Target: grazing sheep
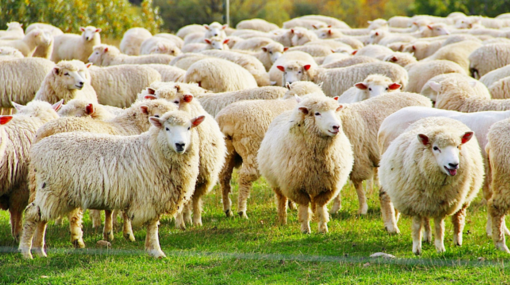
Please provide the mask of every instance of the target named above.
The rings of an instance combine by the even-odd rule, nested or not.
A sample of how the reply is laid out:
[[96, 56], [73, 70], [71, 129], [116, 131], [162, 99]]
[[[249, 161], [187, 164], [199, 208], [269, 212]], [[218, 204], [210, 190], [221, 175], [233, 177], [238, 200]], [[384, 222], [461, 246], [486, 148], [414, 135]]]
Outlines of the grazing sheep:
[[34, 98], [36, 100], [46, 101], [50, 103], [55, 103], [63, 99], [65, 104], [72, 99], [81, 99], [88, 100], [92, 102], [97, 102], [97, 98], [95, 90], [92, 87], [90, 82], [91, 78], [88, 68], [91, 64], [90, 63], [86, 65], [82, 62], [78, 60], [72, 60], [70, 61], [60, 61], [47, 75], [36, 94]]
[[264, 138], [261, 143], [257, 158], [260, 172], [266, 179], [276, 194], [279, 222], [286, 225], [287, 198], [299, 205], [298, 214], [302, 233], [310, 233], [310, 212], [309, 208], [311, 203], [319, 222], [317, 230], [321, 233], [327, 233], [329, 217], [326, 206], [329, 201], [338, 194], [346, 182], [353, 165], [353, 154], [350, 143], [343, 131], [336, 113], [342, 109], [334, 99], [311, 95], [303, 99], [293, 111], [288, 111], [275, 118], [269, 127]]
[[253, 19], [245, 20], [241, 21], [236, 25], [236, 29], [245, 29], [258, 30], [264, 32], [269, 32], [273, 30], [279, 29], [280, 28], [276, 25], [267, 21], [262, 19], [255, 18]]
[[137, 28], [132, 28], [128, 30], [124, 33], [123, 37], [120, 43], [120, 51], [125, 54], [130, 55], [140, 55], [140, 49], [142, 42], [147, 39], [152, 37], [152, 35], [147, 29], [139, 27], [135, 27]]
[[391, 92], [399, 90], [402, 85], [395, 83], [389, 78], [382, 75], [374, 74], [368, 76], [361, 82], [357, 83], [342, 94], [337, 100], [340, 103], [353, 103], [358, 102], [378, 96]]
[[431, 56], [424, 59], [424, 61], [435, 60], [448, 60], [456, 63], [463, 68], [469, 74], [469, 62], [468, 58], [471, 53], [482, 45], [480, 42], [467, 40], [456, 43], [451, 44], [444, 46], [438, 50]]
[[[438, 117], [432, 117], [419, 120], [410, 126], [392, 142], [386, 151], [382, 156], [379, 171], [380, 183], [387, 193], [396, 209], [400, 212], [413, 217], [413, 253], [421, 255], [422, 226], [428, 227], [428, 217], [433, 217], [435, 221], [435, 247], [438, 252], [444, 252], [444, 218], [451, 215], [454, 228], [454, 244], [462, 246], [462, 233], [465, 223], [466, 210], [470, 203], [475, 197], [482, 184], [484, 174], [482, 157], [480, 153], [480, 148], [476, 140], [471, 140], [473, 133], [469, 128], [459, 121], [448, 118]], [[425, 239], [430, 241], [431, 236], [426, 235]]]
[[37, 129], [45, 123], [51, 120], [58, 118], [57, 111], [63, 103], [59, 102], [53, 106], [46, 102], [35, 100], [24, 106], [13, 103], [17, 110], [17, 114], [13, 116], [0, 116], [0, 182], [2, 186], [0, 192], [0, 208], [6, 210], [10, 211], [11, 232], [14, 238], [18, 240], [21, 233], [22, 225], [22, 212], [27, 205], [29, 200], [28, 175], [29, 151], [36, 134]]
[[[151, 127], [149, 131], [140, 135], [127, 137], [87, 133], [67, 133], [51, 136], [34, 145], [31, 151], [31, 167], [34, 177], [29, 186], [35, 190], [35, 200], [27, 207], [22, 239], [19, 248], [24, 258], [33, 258], [30, 252], [32, 245], [37, 255], [46, 256], [44, 249], [44, 236], [47, 221], [69, 213], [75, 213], [80, 217], [79, 208], [103, 209], [107, 210], [122, 209], [135, 225], [147, 224], [147, 232], [145, 249], [152, 256], [157, 258], [166, 257], [159, 246], [158, 233], [159, 218], [163, 213], [175, 214], [190, 197], [198, 175], [198, 138], [195, 130], [190, 130], [202, 122], [204, 117], [191, 118], [190, 114], [180, 111], [167, 112], [162, 118], [150, 117]], [[80, 220], [71, 220], [71, 240], [77, 247], [84, 247]], [[80, 174], [84, 171], [90, 174], [85, 180]]]
[[491, 71], [505, 66], [510, 64], [510, 44], [492, 44], [486, 45], [480, 47], [474, 51], [469, 55], [470, 67], [470, 72], [472, 77], [479, 79], [486, 74]]
[[239, 65], [224, 59], [216, 58], [206, 58], [191, 65], [187, 71], [185, 77], [185, 82], [193, 82], [198, 83], [200, 87], [207, 89], [213, 92], [225, 92], [257, 87], [257, 83], [254, 77], [245, 69]]
[[16, 40], [0, 40], [0, 46], [6, 46], [13, 47], [17, 49], [26, 57], [32, 57], [33, 54], [38, 46], [44, 45], [48, 45], [51, 41], [51, 37], [42, 30], [36, 29], [26, 34], [22, 39]]
[[101, 44], [100, 33], [101, 29], [90, 26], [85, 27], [80, 27], [81, 35], [73, 34], [64, 34], [54, 37], [54, 48], [51, 56], [51, 60], [56, 63], [62, 60], [70, 60], [75, 59], [87, 62], [88, 57], [92, 54], [94, 46]]
[[447, 60], [433, 60], [429, 61], [420, 61], [416, 63], [406, 66], [408, 72], [409, 80], [409, 84], [403, 89], [407, 92], [412, 92], [419, 93], [427, 81], [436, 76], [440, 74], [455, 73], [466, 74], [466, 71], [462, 67], [455, 63]]
[[54, 63], [46, 59], [38, 58], [20, 58], [18, 59], [4, 60], [0, 62], [0, 77], [2, 80], [2, 84], [0, 84], [0, 106], [4, 108], [12, 108], [11, 102], [17, 102], [20, 104], [26, 104], [32, 100], [48, 73], [52, 70], [55, 65]]
[[97, 99], [100, 104], [123, 108], [130, 106], [137, 98], [138, 92], [152, 83], [156, 81], [161, 81], [161, 75], [155, 69], [142, 65], [117, 65], [119, 66], [101, 67], [90, 66], [89, 70], [91, 77], [91, 84], [97, 95]]
[[121, 54], [119, 49], [114, 46], [103, 44], [94, 46], [93, 52], [87, 60], [97, 66], [107, 66], [125, 64], [169, 64], [174, 57], [166, 54], [157, 54], [143, 55], [133, 56]]

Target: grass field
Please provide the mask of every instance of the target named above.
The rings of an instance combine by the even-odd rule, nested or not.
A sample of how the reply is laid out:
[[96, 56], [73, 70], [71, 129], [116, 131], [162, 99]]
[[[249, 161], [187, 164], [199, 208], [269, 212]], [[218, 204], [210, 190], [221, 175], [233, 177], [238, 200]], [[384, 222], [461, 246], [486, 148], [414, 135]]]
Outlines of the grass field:
[[[135, 228], [136, 242], [131, 243], [124, 240], [121, 233], [117, 232], [111, 249], [100, 248], [95, 243], [101, 239], [101, 230], [93, 230], [87, 213], [84, 222], [84, 238], [87, 248], [80, 250], [73, 249], [69, 241], [68, 225], [67, 221], [61, 226], [49, 224], [46, 238], [48, 257], [23, 260], [16, 252], [17, 244], [11, 239], [7, 212], [0, 213], [0, 283], [63, 284], [132, 284], [136, 283], [189, 284], [403, 284], [509, 284], [509, 273], [510, 255], [496, 251], [492, 242], [485, 234], [486, 208], [478, 198], [469, 209], [462, 247], [454, 247], [452, 241], [452, 227], [449, 219], [446, 223], [445, 253], [437, 254], [433, 244], [424, 244], [423, 256], [413, 256], [409, 217], [403, 217], [399, 222], [401, 234], [393, 237], [386, 233], [380, 218], [378, 193], [369, 193], [369, 214], [362, 217], [356, 215], [358, 205], [354, 189], [348, 185], [343, 189], [343, 205], [339, 214], [333, 215], [329, 225], [330, 232], [326, 234], [317, 234], [317, 222], [312, 222], [312, 235], [301, 234], [295, 211], [289, 214], [288, 226], [278, 226], [276, 219], [276, 212], [272, 191], [261, 178], [254, 186], [248, 207], [249, 221], [238, 218], [226, 218], [222, 211], [220, 191], [216, 188], [206, 197], [204, 205], [203, 227], [192, 227], [185, 231], [175, 230], [173, 221], [168, 217], [162, 219], [159, 234], [162, 248], [168, 258], [156, 261], [144, 253], [145, 228]], [[375, 259], [368, 257], [375, 252], [384, 252], [396, 255], [396, 259]], [[237, 184], [231, 200], [237, 201]]]

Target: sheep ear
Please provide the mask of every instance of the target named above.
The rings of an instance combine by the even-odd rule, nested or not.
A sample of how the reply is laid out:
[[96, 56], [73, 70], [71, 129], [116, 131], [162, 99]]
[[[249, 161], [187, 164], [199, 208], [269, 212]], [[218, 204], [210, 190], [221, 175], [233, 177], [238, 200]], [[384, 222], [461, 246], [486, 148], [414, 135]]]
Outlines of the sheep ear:
[[268, 50], [267, 47], [261, 47], [261, 49], [265, 52], [269, 51]]
[[309, 112], [307, 108], [305, 107], [299, 107], [299, 109], [303, 114], [307, 115]]
[[331, 50], [332, 53], [336, 53], [336, 51], [332, 49]]
[[356, 54], [358, 50], [354, 50], [352, 53], [352, 55], [356, 55]]
[[308, 65], [304, 65], [305, 72], [306, 71], [308, 71], [311, 67], [311, 65], [307, 64]]
[[179, 93], [180, 89], [180, 85], [175, 85], [174, 87]]
[[58, 76], [60, 75], [61, 71], [59, 67], [54, 67], [53, 69], [53, 73]]
[[183, 96], [183, 101], [187, 103], [190, 103], [193, 99], [193, 95], [190, 95], [188, 94]]
[[62, 99], [56, 103], [52, 105], [52, 108], [56, 111], [57, 111], [62, 107], [64, 100], [65, 99]]
[[85, 31], [85, 28], [84, 27], [80, 27], [80, 31], [83, 32]]
[[222, 30], [224, 30], [229, 26], [226, 24], [222, 26]]
[[379, 32], [375, 32], [375, 36], [379, 36]]
[[430, 25], [427, 25], [427, 28], [431, 30], [434, 28]]
[[395, 56], [394, 56], [389, 60], [392, 62], [397, 62], [398, 60], [399, 59]]
[[143, 106], [140, 106], [141, 111], [142, 109], [142, 113], [147, 115], [149, 114], [148, 107], [149, 106], [142, 105]]
[[163, 123], [160, 119], [160, 118], [152, 116], [150, 118], [149, 116], [149, 120], [152, 125], [159, 128], [162, 128], [163, 124]]
[[388, 87], [390, 90], [396, 90], [402, 87], [400, 86], [402, 85], [395, 83], [390, 84]]
[[355, 86], [356, 87], [361, 90], [366, 90], [368, 87], [362, 82], [358, 82], [360, 83], [356, 83]]
[[150, 87], [148, 88], [147, 89], [148, 94], [153, 95], [155, 94], [156, 90]]
[[91, 103], [87, 105], [85, 109], [87, 115], [90, 115], [94, 113], [94, 107], [92, 103]]
[[328, 25], [327, 28], [331, 28], [332, 26], [333, 25]]
[[332, 34], [332, 30], [330, 28], [328, 31], [329, 36], [330, 35]]
[[280, 65], [276, 67], [278, 68], [278, 69], [283, 72], [285, 71], [285, 67]]
[[286, 52], [289, 48], [288, 47], [284, 47], [284, 52]]
[[90, 63], [87, 63], [86, 66], [88, 68], [89, 68], [94, 64]]
[[192, 127], [196, 127], [202, 123], [204, 121], [205, 117], [206, 116], [203, 115], [199, 116], [191, 120], [192, 126]]
[[463, 135], [461, 139], [461, 143], [464, 144], [468, 142], [473, 137], [474, 133], [475, 132], [470, 131], [472, 132], [467, 132]]
[[11, 119], [12, 121], [13, 116], [7, 115], [5, 116], [0, 116], [0, 125], [2, 125], [7, 124]]
[[224, 40], [223, 43], [224, 44], [229, 44], [227, 43], [231, 40], [228, 38]]
[[210, 29], [209, 25], [205, 24], [203, 25], [205, 29], [210, 30]]
[[288, 90], [292, 89], [290, 87], [290, 83], [286, 82], [285, 86]]
[[318, 29], [317, 26], [318, 25], [312, 24], [312, 26], [314, 29]]
[[343, 105], [339, 105], [339, 108], [338, 106], [335, 112], [337, 112], [343, 109], [345, 107]]
[[21, 111], [24, 107], [24, 106], [15, 102], [11, 102], [11, 103], [17, 111]]
[[204, 39], [204, 40], [207, 44], [211, 44], [211, 41], [208, 39]]
[[300, 103], [302, 100], [303, 99], [295, 94], [294, 96], [294, 100], [295, 99], [297, 103]]
[[418, 136], [417, 136], [419, 141], [424, 145], [427, 146], [429, 143], [429, 139], [426, 135], [422, 134], [418, 134]]
[[429, 84], [429, 85], [433, 91], [440, 92], [441, 88], [441, 84], [433, 81], [432, 80]]
[[[416, 46], [414, 44], [412, 47], [413, 51], [416, 51]], [[414, 52], [413, 53], [414, 55]]]
[[294, 29], [292, 29], [290, 30], [293, 35], [295, 31], [294, 30]]
[[97, 33], [101, 32], [101, 30], [102, 29], [98, 28], [94, 31]]
[[144, 96], [144, 99], [149, 100], [155, 100], [158, 98], [156, 96], [152, 95], [148, 95]]
[[417, 22], [413, 22], [412, 25], [414, 25], [418, 26], [418, 23]]

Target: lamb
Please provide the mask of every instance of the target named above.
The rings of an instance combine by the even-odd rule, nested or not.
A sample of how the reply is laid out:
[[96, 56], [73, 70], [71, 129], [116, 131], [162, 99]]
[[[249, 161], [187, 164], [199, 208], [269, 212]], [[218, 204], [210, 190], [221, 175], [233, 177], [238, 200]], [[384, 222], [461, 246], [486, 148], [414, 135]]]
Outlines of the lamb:
[[45, 123], [51, 120], [58, 118], [57, 111], [63, 103], [59, 102], [53, 106], [46, 102], [38, 101], [33, 101], [25, 106], [13, 103], [17, 110], [17, 114], [13, 116], [0, 116], [0, 140], [1, 144], [0, 163], [0, 182], [2, 185], [0, 192], [0, 208], [6, 210], [10, 211], [11, 234], [18, 242], [22, 227], [22, 212], [27, 205], [29, 199], [28, 178], [29, 151], [37, 129]]
[[183, 53], [173, 59], [170, 63], [170, 65], [176, 67], [186, 70], [194, 63], [198, 61], [210, 57], [205, 55], [196, 53]]
[[140, 47], [140, 55], [159, 54], [165, 54], [173, 56], [180, 55], [181, 51], [174, 42], [165, 38], [153, 36], [153, 37], [147, 39], [143, 41]]
[[101, 43], [100, 35], [101, 29], [90, 26], [84, 27], [80, 27], [81, 35], [71, 34], [65, 34], [54, 37], [54, 48], [51, 56], [51, 60], [56, 63], [62, 60], [69, 60], [76, 59], [85, 62], [93, 51], [93, 47]]
[[193, 210], [193, 225], [202, 226], [201, 211], [201, 197], [209, 192], [217, 182], [219, 173], [225, 161], [226, 150], [225, 141], [218, 125], [212, 116], [206, 113], [199, 103], [193, 97], [187, 84], [177, 84], [171, 88], [163, 87], [158, 89], [155, 95], [159, 98], [163, 98], [172, 102], [177, 102], [178, 109], [188, 113], [192, 116], [200, 115], [205, 117], [205, 121], [197, 129], [199, 140], [199, 173], [190, 203], [185, 204], [185, 209], [179, 212], [176, 218], [176, 227], [185, 229], [185, 222], [191, 223], [191, 205]]
[[490, 45], [485, 45], [480, 47], [474, 51], [469, 55], [470, 67], [470, 71], [472, 76], [476, 79], [478, 79], [483, 76], [487, 73], [491, 71], [510, 64], [510, 44], [492, 44]]
[[417, 59], [412, 55], [407, 53], [399, 52], [395, 52], [392, 54], [390, 54], [386, 56], [383, 60], [384, 61], [394, 63], [404, 67], [410, 64], [418, 62], [417, 61]]
[[504, 77], [496, 82], [489, 86], [489, 91], [493, 99], [510, 99], [510, 94], [509, 85], [510, 77]]
[[36, 100], [46, 101], [50, 103], [55, 103], [63, 99], [65, 104], [72, 99], [81, 99], [88, 100], [92, 102], [97, 102], [97, 96], [95, 91], [90, 84], [91, 76], [88, 70], [91, 64], [86, 65], [82, 62], [77, 60], [72, 60], [70, 61], [60, 61], [47, 75], [41, 85], [34, 98]]
[[16, 40], [0, 40], [0, 46], [6, 46], [13, 47], [17, 49], [26, 57], [31, 57], [35, 51], [38, 46], [43, 45], [47, 45], [51, 40], [50, 36], [45, 33], [41, 30], [36, 29], [25, 35], [22, 39]]
[[412, 92], [419, 93], [423, 87], [428, 80], [437, 75], [442, 74], [455, 73], [466, 74], [466, 71], [462, 67], [455, 63], [447, 60], [431, 60], [429, 61], [422, 61], [406, 66], [408, 72], [409, 80], [409, 84], [403, 89], [407, 92]]
[[[204, 117], [191, 118], [190, 114], [180, 111], [167, 112], [160, 118], [150, 116], [150, 121], [153, 126], [149, 131], [140, 135], [124, 137], [100, 134], [76, 133], [59, 134], [46, 138], [33, 147], [31, 151], [31, 167], [34, 171], [34, 180], [30, 185], [35, 191], [35, 199], [27, 208], [23, 234], [19, 248], [24, 258], [33, 258], [30, 252], [33, 240], [34, 251], [40, 256], [46, 256], [44, 249], [44, 234], [47, 221], [68, 213], [75, 213], [79, 216], [79, 206], [83, 209], [91, 208], [108, 210], [123, 209], [134, 224], [147, 224], [146, 251], [152, 256], [158, 258], [166, 257], [159, 245], [157, 230], [160, 216], [165, 213], [175, 214], [190, 197], [198, 174], [198, 152], [199, 142], [194, 128], [202, 122]], [[76, 246], [84, 247], [82, 236], [81, 224], [73, 220], [71, 224], [72, 241]], [[84, 171], [84, 167], [88, 167], [87, 173], [102, 172], [83, 179], [81, 175], [75, 175]], [[116, 162], [110, 166], [104, 165], [109, 162]], [[87, 156], [83, 156], [83, 151], [87, 151]], [[122, 148], [123, 152], [113, 151]], [[61, 169], [67, 169], [63, 174]], [[34, 240], [36, 228], [38, 229]], [[81, 192], [86, 188], [86, 193]]]
[[174, 57], [166, 54], [153, 54], [147, 55], [133, 56], [121, 54], [119, 49], [114, 46], [103, 44], [94, 46], [92, 53], [88, 59], [88, 62], [92, 62], [94, 65], [101, 66], [107, 66], [125, 64], [169, 64]]
[[3, 108], [12, 108], [11, 102], [17, 102], [20, 104], [26, 104], [32, 100], [39, 89], [47, 74], [52, 70], [55, 65], [54, 63], [46, 59], [38, 58], [18, 58], [20, 59], [15, 59], [0, 61], [0, 78], [2, 78], [2, 84], [0, 84], [0, 106]]
[[266, 21], [262, 19], [255, 18], [253, 19], [245, 20], [241, 21], [236, 25], [236, 29], [246, 29], [257, 30], [265, 32], [269, 32], [273, 30], [279, 29], [280, 28], [276, 25], [272, 23]]
[[161, 81], [161, 75], [155, 70], [149, 67], [142, 65], [118, 65], [120, 66], [100, 67], [90, 67], [89, 70], [91, 78], [91, 84], [97, 94], [98, 102], [103, 105], [107, 105], [122, 108], [128, 107], [136, 100], [138, 92], [152, 83], [156, 81]]
[[353, 154], [350, 143], [343, 131], [336, 114], [341, 108], [334, 99], [309, 95], [292, 111], [285, 112], [273, 120], [261, 144], [257, 157], [259, 164], [259, 170], [271, 186], [277, 197], [278, 216], [281, 224], [286, 224], [287, 199], [299, 204], [298, 213], [302, 233], [310, 233], [310, 202], [319, 221], [318, 229], [319, 233], [327, 233], [329, 217], [326, 206], [331, 199], [338, 194], [346, 182], [353, 165]]
[[229, 105], [224, 108], [216, 115], [216, 119], [225, 138], [227, 149], [226, 161], [220, 173], [220, 188], [222, 193], [223, 207], [226, 216], [229, 217], [233, 215], [229, 194], [231, 190], [230, 182], [234, 168], [240, 168], [238, 172], [239, 180], [238, 215], [243, 218], [248, 218], [247, 213], [247, 200], [249, 196], [252, 183], [260, 177], [256, 156], [263, 138], [272, 120], [284, 111], [291, 110], [298, 104], [293, 96], [301, 96], [312, 93], [323, 94], [320, 87], [310, 82], [296, 82], [289, 85], [289, 89], [282, 100], [252, 100], [236, 102]]
[[181, 28], [177, 31], [176, 35], [182, 39], [184, 39], [188, 34], [201, 32], [204, 33], [205, 33], [206, 30], [204, 26], [203, 25], [193, 24], [192, 25], [188, 25]]
[[506, 77], [510, 76], [510, 65], [506, 65], [506, 66], [493, 70], [489, 72], [480, 78], [479, 81], [483, 83], [485, 86], [489, 87], [496, 82]]
[[[454, 228], [454, 244], [462, 246], [462, 233], [465, 223], [466, 210], [470, 203], [475, 197], [482, 184], [484, 175], [483, 162], [479, 146], [476, 140], [471, 140], [473, 133], [467, 126], [460, 122], [449, 118], [432, 117], [419, 120], [413, 124], [403, 133], [394, 140], [382, 156], [379, 172], [381, 185], [386, 191], [396, 209], [403, 214], [413, 216], [413, 253], [421, 255], [422, 226], [427, 227], [429, 217], [434, 217], [435, 223], [435, 247], [438, 252], [444, 252], [444, 218], [451, 215]], [[425, 236], [426, 240], [430, 240], [431, 236]]]
[[191, 65], [187, 71], [185, 77], [185, 82], [194, 82], [199, 84], [199, 86], [214, 92], [222, 92], [233, 91], [257, 87], [257, 82], [253, 76], [247, 70], [236, 64], [227, 60], [216, 58], [206, 58]]
[[467, 40], [456, 43], [451, 44], [444, 46], [438, 50], [432, 55], [423, 60], [448, 60], [456, 63], [460, 65], [468, 74], [470, 66], [468, 58], [471, 53], [482, 45], [480, 42]]
[[217, 22], [214, 22], [209, 25], [206, 25], [205, 23], [204, 27], [206, 30], [204, 37], [207, 38], [218, 37], [225, 38], [227, 37], [225, 31], [227, 29], [228, 25], [222, 25]]
[[153, 36], [147, 29], [139, 27], [135, 27], [137, 28], [132, 28], [125, 32], [122, 39], [120, 43], [120, 51], [125, 54], [130, 55], [140, 55], [140, 48], [143, 41]]
[[382, 75], [374, 74], [368, 76], [361, 82], [357, 83], [342, 94], [337, 100], [340, 103], [353, 103], [361, 101], [394, 91], [400, 90], [401, 85], [393, 82], [392, 83], [391, 79]]

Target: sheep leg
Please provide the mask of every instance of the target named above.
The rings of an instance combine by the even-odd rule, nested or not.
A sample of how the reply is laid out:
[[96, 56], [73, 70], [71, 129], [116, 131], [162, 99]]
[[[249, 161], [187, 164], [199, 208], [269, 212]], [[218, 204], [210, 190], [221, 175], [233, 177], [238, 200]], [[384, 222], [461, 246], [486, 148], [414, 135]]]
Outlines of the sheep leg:
[[328, 233], [328, 228], [327, 224], [329, 221], [329, 216], [327, 210], [326, 204], [322, 205], [320, 205], [317, 203], [315, 203], [316, 207], [316, 215], [318, 219], [318, 232], [321, 233]]
[[191, 215], [192, 213], [192, 201], [190, 200], [184, 204], [184, 207], [182, 212], [183, 216], [183, 220], [185, 224], [191, 225], [193, 224]]
[[47, 225], [47, 221], [40, 221], [37, 225], [37, 227], [35, 231], [34, 238], [32, 244], [34, 253], [38, 256], [43, 257], [47, 257], [44, 247], [45, 245], [45, 236]]
[[244, 164], [239, 172], [239, 185], [238, 208], [238, 215], [242, 218], [248, 219], [247, 213], [247, 201], [250, 195], [250, 190], [253, 182], [257, 180], [259, 177], [258, 175], [253, 173], [255, 171], [249, 171]]
[[298, 207], [298, 220], [301, 224], [301, 229], [302, 233], [306, 234], [310, 234], [311, 232], [310, 225], [310, 221], [311, 215], [310, 210], [308, 204], [304, 205], [300, 204]]
[[226, 158], [225, 163], [219, 175], [220, 188], [222, 193], [222, 199], [224, 212], [227, 217], [232, 217], [233, 213], [231, 208], [232, 204], [229, 194], [231, 193], [231, 187], [230, 183], [235, 165], [235, 158], [236, 154], [234, 153], [233, 148], [231, 141], [226, 140], [227, 148], [229, 150]]
[[288, 200], [288, 208], [291, 210], [297, 210], [296, 204], [290, 200]]
[[70, 212], [69, 216], [70, 226], [71, 238], [71, 242], [74, 246], [76, 248], [84, 248], [85, 246], [83, 239], [82, 222], [82, 220], [83, 212], [81, 208], [78, 208]]
[[132, 228], [131, 221], [126, 212], [127, 211], [123, 211], [122, 213], [123, 217], [123, 235], [125, 239], [130, 241], [134, 243], [135, 239]]
[[175, 214], [175, 225], [177, 229], [186, 230], [186, 226], [184, 220], [183, 212], [185, 209], [185, 205], [183, 205], [182, 209]]
[[12, 204], [9, 208], [10, 216], [11, 229], [11, 233], [14, 239], [18, 242], [20, 237], [20, 234], [22, 230], [22, 209], [18, 209], [15, 207], [13, 207]]
[[119, 225], [118, 226], [118, 221], [117, 217], [119, 216], [120, 210], [113, 210], [112, 216], [113, 228], [114, 229], [118, 227]]
[[109, 210], [105, 210], [105, 220], [103, 232], [103, 240], [109, 241], [113, 241], [114, 237], [113, 230], [113, 211]]
[[101, 212], [98, 210], [90, 210], [90, 217], [92, 221], [92, 227], [95, 228], [100, 227], [101, 225]]
[[193, 224], [198, 226], [202, 226], [202, 219], [201, 215], [202, 209], [202, 202], [201, 197], [197, 195], [193, 195], [192, 199], [193, 215]]
[[424, 232], [423, 241], [429, 243], [433, 242], [432, 241], [432, 233], [430, 225], [430, 221], [428, 217], [423, 217], [423, 224]]
[[18, 250], [22, 253], [23, 258], [28, 259], [33, 259], [31, 252], [32, 242], [34, 235], [34, 233], [38, 225], [41, 220], [41, 216], [39, 207], [33, 204], [28, 205], [25, 212], [25, 222], [23, 226], [23, 230]]
[[341, 208], [341, 193], [338, 193], [338, 195], [334, 197], [332, 206], [330, 211], [329, 212], [330, 214], [334, 214], [338, 213], [338, 212]]
[[434, 218], [435, 234], [435, 241], [434, 241], [437, 252], [440, 253], [445, 252], [444, 239], [444, 233], [445, 225], [444, 218], [442, 217], [440, 218]]
[[384, 225], [388, 233], [393, 234], [398, 234], [400, 233], [399, 229], [397, 225], [397, 221], [396, 217], [397, 217], [396, 211], [388, 195], [381, 186], [379, 189], [379, 196], [381, 207], [381, 212]]
[[422, 251], [421, 243], [422, 239], [422, 229], [423, 221], [422, 217], [417, 216], [413, 216], [412, 225], [412, 229], [413, 249], [412, 248], [413, 252], [415, 255], [421, 255]]
[[494, 200], [493, 196], [492, 199], [488, 201], [488, 205], [489, 215], [491, 216], [492, 230], [492, 237], [496, 248], [500, 250], [505, 252], [510, 253], [510, 251], [506, 245], [504, 229], [505, 208], [500, 206]]
[[287, 197], [284, 196], [279, 189], [280, 188], [273, 188], [274, 193], [275, 191], [277, 202], [277, 209], [279, 221], [281, 225], [286, 225], [287, 223]]
[[163, 253], [163, 252], [160, 247], [159, 241], [158, 232], [159, 219], [154, 219], [147, 224], [147, 232], [145, 244], [145, 249], [148, 253], [150, 255], [156, 258], [163, 258], [167, 256]]
[[358, 196], [359, 206], [358, 214], [365, 215], [366, 215], [368, 210], [368, 206], [366, 201], [366, 197], [363, 188], [362, 181], [353, 181], [354, 186], [356, 190]]
[[454, 233], [453, 240], [454, 244], [458, 246], [462, 246], [463, 240], [463, 236], [462, 236], [465, 223], [467, 205], [465, 205], [465, 206], [452, 216], [452, 222], [454, 229]]

